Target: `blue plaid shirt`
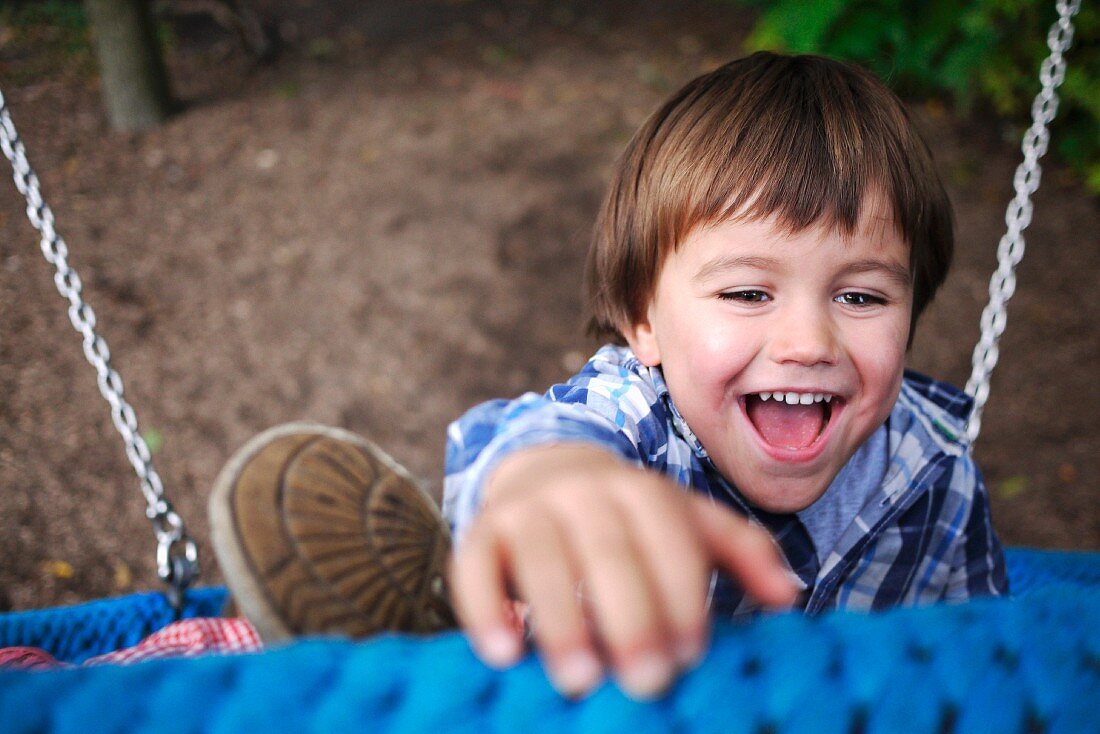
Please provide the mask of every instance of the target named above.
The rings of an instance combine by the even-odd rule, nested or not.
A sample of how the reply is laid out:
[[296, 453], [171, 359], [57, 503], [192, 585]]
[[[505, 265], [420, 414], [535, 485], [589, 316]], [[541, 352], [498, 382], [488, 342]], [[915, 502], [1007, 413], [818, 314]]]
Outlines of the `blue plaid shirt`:
[[[720, 473], [673, 404], [660, 369], [643, 366], [628, 348], [607, 346], [599, 350], [577, 375], [539, 395], [530, 392], [512, 401], [494, 400], [473, 408], [448, 428], [443, 509], [458, 542], [480, 507], [482, 481], [503, 457], [518, 449], [534, 445], [578, 441], [598, 444], [630, 461], [651, 468], [726, 505], [766, 527], [779, 542], [788, 563], [805, 587], [798, 605], [811, 614], [835, 608], [874, 609], [1008, 593], [1003, 552], [991, 524], [987, 493], [962, 431], [972, 405], [969, 397], [955, 388], [907, 370], [898, 399], [886, 423], [889, 459], [885, 477], [823, 560], [796, 514], [772, 514], [752, 507]], [[733, 617], [755, 613], [759, 607], [730, 579], [719, 574], [712, 585], [714, 612]]]

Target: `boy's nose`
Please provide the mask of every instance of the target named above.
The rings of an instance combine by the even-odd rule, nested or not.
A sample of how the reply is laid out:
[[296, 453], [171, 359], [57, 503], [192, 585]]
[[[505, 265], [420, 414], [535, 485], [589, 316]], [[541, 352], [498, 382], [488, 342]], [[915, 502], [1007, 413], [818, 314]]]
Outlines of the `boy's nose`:
[[778, 320], [769, 340], [769, 357], [777, 363], [788, 363], [809, 366], [837, 363], [837, 345], [834, 332], [834, 326], [828, 317], [815, 308], [797, 308], [793, 307], [785, 310]]

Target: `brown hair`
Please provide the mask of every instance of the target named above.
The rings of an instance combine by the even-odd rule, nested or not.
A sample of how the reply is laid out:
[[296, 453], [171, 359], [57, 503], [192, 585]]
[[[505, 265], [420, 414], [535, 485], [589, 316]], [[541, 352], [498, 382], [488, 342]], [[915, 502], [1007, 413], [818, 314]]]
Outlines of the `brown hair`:
[[860, 220], [861, 208], [872, 194], [881, 196], [909, 248], [914, 291], [910, 333], [947, 274], [953, 250], [953, 219], [951, 206], [925, 144], [913, 126], [900, 100], [871, 73], [856, 66], [817, 56], [788, 56], [762, 52], [731, 62], [688, 83], [649, 118], [632, 138], [619, 162], [597, 221], [588, 260], [588, 291], [592, 315], [588, 328], [591, 335], [623, 337], [619, 329], [636, 323], [643, 317], [665, 256], [680, 245], [694, 228], [735, 218], [753, 220], [774, 217], [778, 224], [794, 234], [820, 223], [851, 235]]

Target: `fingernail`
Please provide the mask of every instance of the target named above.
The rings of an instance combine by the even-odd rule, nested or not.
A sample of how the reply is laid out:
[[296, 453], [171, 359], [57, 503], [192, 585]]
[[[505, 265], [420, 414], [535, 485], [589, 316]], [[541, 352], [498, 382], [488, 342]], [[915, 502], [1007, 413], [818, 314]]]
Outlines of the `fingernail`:
[[640, 656], [620, 672], [619, 679], [622, 687], [631, 697], [639, 699], [647, 699], [656, 697], [666, 689], [671, 680], [673, 669], [669, 662], [665, 657], [655, 653], [648, 653]]
[[504, 629], [493, 629], [479, 635], [476, 647], [481, 658], [490, 666], [500, 668], [508, 667], [516, 661], [521, 651], [515, 636]]
[[567, 654], [554, 664], [551, 674], [557, 688], [563, 693], [569, 696], [575, 696], [583, 694], [596, 686], [602, 678], [603, 670], [601, 665], [594, 655], [585, 651], [575, 651]]

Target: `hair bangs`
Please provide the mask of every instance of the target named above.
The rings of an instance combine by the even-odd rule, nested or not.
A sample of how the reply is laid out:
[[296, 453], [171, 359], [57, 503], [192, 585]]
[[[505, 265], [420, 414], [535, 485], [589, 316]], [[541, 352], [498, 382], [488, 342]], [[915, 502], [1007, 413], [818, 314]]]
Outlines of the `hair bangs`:
[[[854, 233], [869, 206], [890, 205], [878, 215], [889, 215], [907, 241], [912, 241], [914, 223], [905, 213], [913, 210], [912, 192], [888, 173], [908, 167], [904, 141], [893, 140], [897, 120], [882, 125], [868, 113], [868, 102], [854, 88], [829, 75], [777, 73], [767, 67], [743, 89], [728, 89], [721, 102], [705, 110], [710, 118], [694, 128], [716, 130], [716, 135], [683, 136], [683, 159], [694, 161], [692, 179], [682, 189], [668, 191], [677, 202], [668, 206], [676, 221], [663, 229], [670, 237], [661, 244], [677, 248], [696, 227], [713, 225], [730, 220], [773, 220], [779, 228], [793, 234], [818, 226], [848, 234]], [[751, 115], [738, 114], [751, 108]]]
[[790, 234], [821, 226], [851, 236], [868, 216], [890, 221], [910, 247], [910, 269], [914, 284], [913, 323], [945, 278], [953, 249], [953, 220], [950, 204], [925, 146], [896, 96], [872, 74], [858, 67], [815, 56], [786, 56], [762, 52], [730, 63], [689, 82], [646, 121], [627, 147], [614, 176], [598, 220], [589, 260], [588, 285], [593, 316], [588, 329], [597, 335], [619, 335], [622, 327], [639, 321], [653, 292], [664, 256], [681, 245], [696, 228], [731, 220], [770, 220]]

